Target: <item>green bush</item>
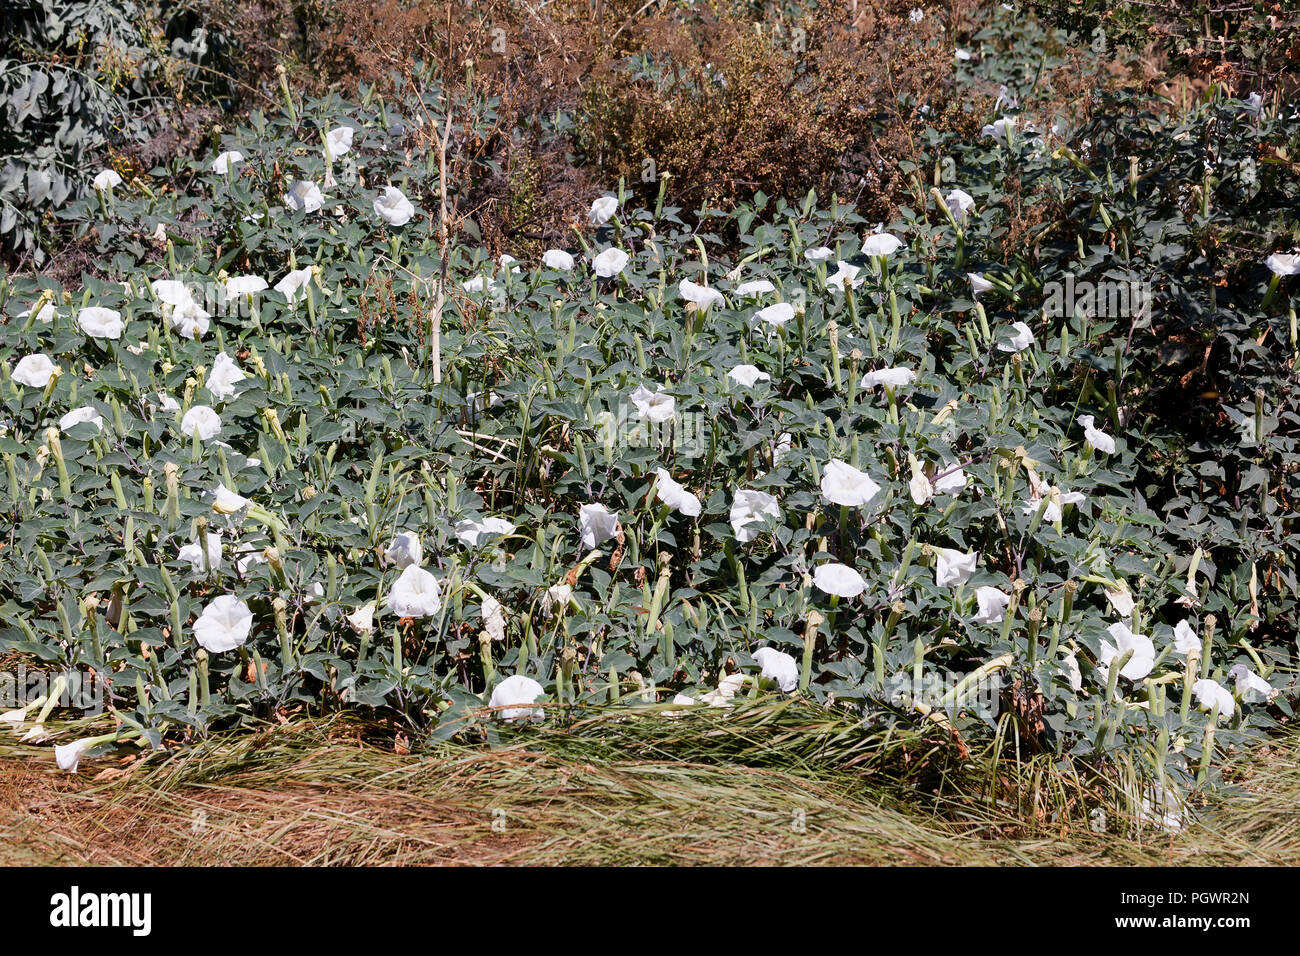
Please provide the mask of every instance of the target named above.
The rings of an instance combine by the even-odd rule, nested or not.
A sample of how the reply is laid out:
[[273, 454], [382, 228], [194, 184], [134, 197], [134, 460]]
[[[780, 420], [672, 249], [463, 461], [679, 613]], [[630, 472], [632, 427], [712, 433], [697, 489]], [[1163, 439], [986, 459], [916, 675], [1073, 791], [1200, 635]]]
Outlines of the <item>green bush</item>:
[[[163, 128], [183, 125], [197, 85], [206, 97], [221, 91], [205, 68], [220, 60], [223, 38], [204, 29], [197, 0], [140, 4], [105, 0], [28, 0], [8, 4], [0, 44], [0, 251], [10, 261], [27, 254], [39, 265], [44, 263], [55, 211], [91, 190], [91, 162], [115, 149], [125, 154]], [[120, 173], [141, 173], [122, 155]]]
[[1158, 58], [1169, 70], [1186, 77], [1226, 83], [1234, 93], [1268, 92], [1281, 104], [1297, 90], [1295, 64], [1300, 46], [1300, 20], [1293, 6], [1265, 0], [1244, 3], [1239, 0], [1175, 0], [1158, 4], [1138, 0], [1024, 0], [1023, 8], [1083, 38], [1098, 54], [1127, 50]]
[[1158, 515], [1183, 567], [1200, 548], [1202, 573], [1222, 579], [1226, 598], [1206, 607], [1230, 625], [1233, 638], [1295, 649], [1296, 618], [1297, 470], [1295, 420], [1297, 336], [1295, 312], [1286, 296], [1269, 292], [1268, 255], [1300, 247], [1300, 179], [1291, 160], [1300, 147], [1293, 107], [1260, 109], [1215, 87], [1191, 110], [1177, 114], [1166, 103], [1124, 90], [1105, 95], [1082, 124], [1046, 111], [1048, 96], [1027, 78], [1036, 76], [1033, 58], [1013, 30], [987, 31], [981, 71], [1025, 79], [1011, 83], [1020, 122], [1057, 130], [1038, 147], [989, 152], [980, 146], [958, 146], [947, 163], [943, 144], [933, 154], [959, 181], [993, 185], [972, 192], [984, 213], [978, 220], [987, 257], [976, 263], [1015, 292], [1005, 299], [1007, 316], [1050, 306], [1043, 290], [1070, 284], [1122, 289], [1134, 283], [1150, 297], [1146, 307], [1096, 318], [1088, 325], [1084, 386], [1116, 427], [1140, 430], [1145, 449], [1136, 485]]

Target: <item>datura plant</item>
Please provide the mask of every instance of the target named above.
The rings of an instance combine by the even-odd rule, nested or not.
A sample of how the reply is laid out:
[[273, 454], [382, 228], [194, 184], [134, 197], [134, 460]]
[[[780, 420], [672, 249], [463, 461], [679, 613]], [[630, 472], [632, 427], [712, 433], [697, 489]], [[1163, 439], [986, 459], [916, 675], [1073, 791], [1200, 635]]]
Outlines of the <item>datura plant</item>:
[[[1217, 756], [1288, 716], [1294, 694], [1296, 419], [1290, 408], [1299, 286], [1290, 252], [1260, 245], [1226, 288], [1197, 247], [1197, 231], [1268, 189], [1295, 200], [1295, 187], [1265, 174], [1248, 197], [1221, 154], [1207, 171], [1206, 142], [1282, 143], [1285, 119], [1249, 113], [1217, 90], [1176, 127], [1117, 102], [1109, 137], [1036, 112], [1030, 89], [975, 142], [934, 135], [931, 166], [913, 166], [917, 202], [892, 223], [868, 223], [841, 201], [757, 199], [733, 211], [636, 208], [620, 188], [596, 197], [571, 247], [521, 261], [444, 238], [438, 163], [415, 148], [414, 128], [439, 118], [436, 89], [411, 102], [296, 100], [226, 135], [183, 194], [108, 181], [73, 211], [100, 252], [99, 271], [76, 289], [16, 276], [0, 284], [0, 496], [10, 521], [0, 554], [0, 646], [55, 671], [94, 672], [116, 723], [90, 715], [79, 743], [60, 742], [59, 764], [74, 767], [87, 746], [146, 746], [298, 711], [363, 709], [438, 738], [553, 720], [593, 707], [733, 708], [750, 698], [788, 694], [860, 719], [865, 732], [935, 721], [957, 741], [1008, 730], [1036, 750], [1102, 763], [1120, 754], [1141, 767], [1160, 806], [1216, 774]], [[1184, 444], [1141, 405], [1154, 373], [1132, 344], [1174, 312], [1192, 323], [1217, 315], [1250, 393], [1224, 387], [1218, 429]], [[1071, 232], [1044, 230], [1023, 258], [1006, 259], [1000, 244], [1018, 208], [1005, 191], [1008, 178], [1066, 205]], [[1133, 282], [1153, 291], [1113, 310], [1096, 295]], [[974, 82], [977, 58], [957, 61], [956, 82]], [[9, 721], [20, 734], [39, 722], [30, 709]]]

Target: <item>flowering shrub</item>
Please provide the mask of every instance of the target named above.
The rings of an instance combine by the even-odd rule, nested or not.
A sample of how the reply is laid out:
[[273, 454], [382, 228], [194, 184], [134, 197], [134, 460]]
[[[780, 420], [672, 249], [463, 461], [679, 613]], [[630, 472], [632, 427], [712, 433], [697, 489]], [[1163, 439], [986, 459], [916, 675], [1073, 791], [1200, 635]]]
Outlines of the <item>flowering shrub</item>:
[[[966, 231], [984, 252], [973, 287], [999, 276], [992, 292], [1016, 312], [1039, 308], [1047, 318], [1088, 314], [1084, 391], [1106, 406], [1111, 424], [1140, 429], [1143, 443], [1134, 485], [1159, 517], [1180, 570], [1193, 567], [1219, 585], [1204, 605], [1240, 640], [1276, 645], [1289, 656], [1295, 647], [1297, 577], [1291, 556], [1297, 547], [1295, 429], [1288, 410], [1296, 400], [1297, 333], [1293, 303], [1280, 295], [1292, 248], [1298, 235], [1293, 211], [1300, 200], [1300, 183], [1282, 158], [1299, 148], [1294, 108], [1278, 90], [1263, 89], [1233, 97], [1217, 87], [1194, 108], [1177, 114], [1131, 91], [1119, 90], [1080, 120], [1050, 108], [1043, 93], [1012, 80], [1004, 96], [1004, 115], [985, 129], [1000, 148], [990, 151], [981, 144], [955, 146], [950, 169], [965, 182], [1010, 182], [1010, 188], [973, 191], [980, 213]], [[968, 74], [1012, 78], [1032, 70], [1027, 40], [1037, 29], [1031, 24], [981, 34], [980, 61]]]
[[[1283, 642], [1250, 637], [1264, 620], [1294, 623], [1291, 521], [1276, 507], [1234, 515], [1215, 493], [1190, 501], [1169, 435], [1131, 410], [1127, 342], [1155, 325], [1137, 292], [1118, 319], [1096, 300], [1096, 282], [1140, 280], [1160, 263], [1158, 309], [1203, 295], [1186, 216], [1165, 209], [1205, 180], [1163, 157], [1133, 174], [1169, 177], [1149, 196], [1110, 167], [1121, 148], [1035, 117], [1026, 105], [990, 121], [981, 142], [932, 141], [938, 183], [890, 224], [869, 223], [850, 207], [759, 198], [730, 212], [637, 208], [622, 191], [594, 198], [578, 243], [525, 262], [446, 241], [438, 166], [428, 135], [442, 123], [435, 91], [402, 104], [322, 98], [254, 118], [193, 167], [185, 192], [106, 183], [71, 213], [99, 248], [102, 273], [77, 290], [14, 276], [0, 287], [3, 501], [12, 523], [0, 557], [0, 646], [60, 667], [94, 669], [126, 731], [151, 740], [310, 709], [371, 708], [435, 736], [481, 733], [496, 720], [560, 719], [568, 709], [626, 702], [729, 707], [742, 695], [793, 694], [861, 716], [866, 727], [932, 723], [961, 748], [971, 736], [1012, 733], [1022, 747], [1104, 763], [1122, 753], [1153, 779], [1158, 802], [1212, 771], [1214, 751], [1270, 726], [1292, 691]], [[1296, 289], [1285, 257], [1242, 273], [1222, 316], [1287, 340], [1283, 313]], [[1021, 257], [1003, 255], [1004, 233], [1029, 196], [1060, 202], [1074, 233], [1042, 227]], [[1251, 469], [1291, 460], [1293, 442], [1266, 401], [1255, 406]], [[1213, 93], [1186, 129], [1226, 122], [1240, 104]], [[1120, 129], [1134, 137], [1157, 121], [1140, 116]], [[1150, 484], [1167, 467], [1175, 492]]]

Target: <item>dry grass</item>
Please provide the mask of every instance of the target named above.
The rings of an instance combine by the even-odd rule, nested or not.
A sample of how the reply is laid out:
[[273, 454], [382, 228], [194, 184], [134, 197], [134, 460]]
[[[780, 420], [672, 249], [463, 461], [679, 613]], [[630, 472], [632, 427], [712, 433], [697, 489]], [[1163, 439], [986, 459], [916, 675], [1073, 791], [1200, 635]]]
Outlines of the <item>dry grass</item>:
[[1292, 738], [1243, 760], [1238, 789], [1201, 809], [1198, 821], [1178, 836], [1147, 831], [1094, 835], [1085, 826], [1051, 823], [1029, 824], [1010, 801], [989, 801], [922, 736], [883, 742], [780, 708], [757, 708], [739, 720], [597, 719], [565, 731], [530, 732], [490, 747], [441, 745], [407, 756], [365, 738], [365, 728], [343, 720], [220, 737], [178, 753], [86, 761], [76, 777], [56, 771], [50, 750], [4, 745], [0, 758], [0, 864], [192, 865], [345, 864], [968, 864], [1209, 864], [1300, 864], [1300, 745]]

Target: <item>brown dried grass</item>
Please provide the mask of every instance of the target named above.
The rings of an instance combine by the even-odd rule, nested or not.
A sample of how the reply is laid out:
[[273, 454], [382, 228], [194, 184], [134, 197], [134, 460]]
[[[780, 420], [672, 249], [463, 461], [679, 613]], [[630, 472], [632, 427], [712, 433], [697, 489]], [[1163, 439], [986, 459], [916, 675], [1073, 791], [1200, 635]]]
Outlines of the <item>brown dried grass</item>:
[[172, 755], [88, 761], [78, 776], [58, 772], [47, 749], [5, 747], [0, 760], [0, 864], [185, 865], [805, 864], [932, 865], [960, 864], [1203, 865], [1300, 863], [1300, 750], [1294, 737], [1238, 759], [1238, 789], [1213, 799], [1184, 833], [1090, 833], [1086, 827], [1028, 826], [1000, 801], [989, 805], [970, 794], [939, 797], [893, 785], [865, 753], [845, 763], [839, 741], [808, 724], [804, 738], [777, 711], [762, 712], [714, 750], [719, 730], [692, 726], [695, 721], [593, 721], [568, 733], [531, 734], [491, 749], [446, 745], [403, 755], [346, 719], [223, 736]]

